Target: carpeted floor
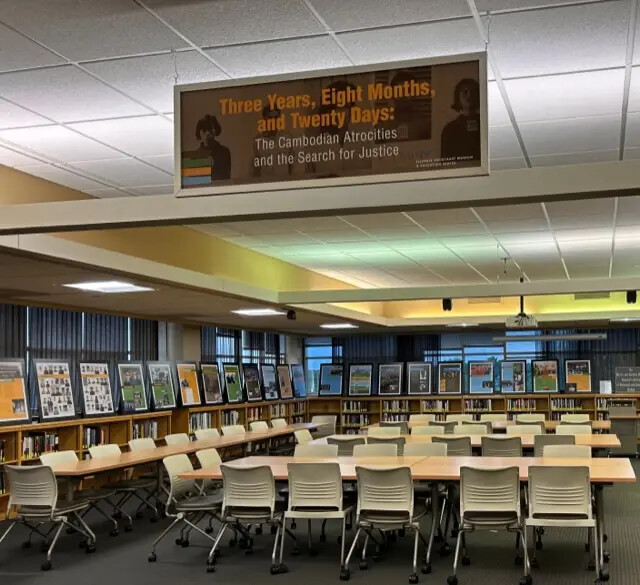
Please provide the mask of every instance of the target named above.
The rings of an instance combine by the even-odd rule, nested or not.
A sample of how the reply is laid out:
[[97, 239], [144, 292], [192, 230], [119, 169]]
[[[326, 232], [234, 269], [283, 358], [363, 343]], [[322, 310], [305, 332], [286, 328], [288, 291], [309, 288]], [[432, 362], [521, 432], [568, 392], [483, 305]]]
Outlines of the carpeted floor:
[[[269, 572], [272, 537], [268, 532], [255, 538], [255, 552], [249, 557], [237, 548], [228, 548], [226, 538], [215, 574], [207, 574], [204, 567], [209, 544], [203, 536], [193, 535], [189, 549], [174, 545], [175, 535], [171, 535], [159, 546], [157, 563], [150, 564], [147, 559], [153, 539], [167, 524], [167, 519], [155, 525], [146, 520], [137, 520], [133, 532], [109, 538], [107, 526], [97, 521], [93, 524], [98, 536], [97, 551], [90, 555], [78, 548], [79, 538], [75, 535], [63, 535], [53, 559], [54, 569], [47, 573], [40, 571], [43, 555], [37, 542], [30, 550], [21, 549], [21, 543], [26, 533], [18, 526], [0, 546], [0, 583], [11, 585], [37, 584], [58, 585], [155, 585], [169, 583], [182, 585], [219, 583], [226, 585], [271, 582], [283, 585], [307, 585], [339, 583], [339, 547], [337, 542], [338, 526], [331, 527], [327, 543], [317, 543], [319, 554], [313, 558], [304, 552], [295, 558], [285, 548], [285, 562], [290, 570], [287, 574], [271, 576]], [[605, 492], [607, 517], [610, 583], [617, 585], [637, 585], [640, 581], [640, 484], [610, 487]], [[574, 530], [547, 530], [544, 540], [544, 548], [539, 554], [540, 568], [533, 572], [534, 583], [549, 585], [585, 585], [594, 581], [595, 574], [586, 570], [587, 556], [584, 550], [585, 533]], [[467, 537], [471, 566], [459, 568], [460, 585], [509, 585], [518, 583], [522, 570], [514, 564], [514, 537], [500, 533], [476, 533]], [[378, 562], [370, 561], [368, 571], [359, 571], [357, 559], [351, 566], [351, 582], [374, 585], [387, 585], [391, 583], [407, 583], [411, 570], [412, 538], [401, 538]], [[440, 558], [436, 552], [433, 561], [433, 573], [420, 576], [420, 583], [444, 583], [451, 570], [452, 556]], [[296, 532], [303, 545], [306, 541], [306, 526], [299, 524]], [[640, 463], [634, 462], [636, 474], [640, 473]], [[424, 534], [428, 534], [428, 517], [424, 524]], [[315, 527], [317, 540], [319, 525]]]

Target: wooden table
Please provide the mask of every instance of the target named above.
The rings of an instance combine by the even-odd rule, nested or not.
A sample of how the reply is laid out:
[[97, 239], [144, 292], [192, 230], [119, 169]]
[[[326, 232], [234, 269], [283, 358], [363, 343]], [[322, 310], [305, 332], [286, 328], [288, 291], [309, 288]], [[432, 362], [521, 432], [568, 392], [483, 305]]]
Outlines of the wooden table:
[[[608, 432], [611, 428], [611, 420], [597, 420], [595, 421], [590, 421], [593, 431]], [[493, 431], [505, 431], [507, 426], [511, 426], [516, 424], [515, 421], [486, 421], [491, 423]], [[547, 432], [555, 432], [556, 427], [560, 424], [560, 421], [552, 420], [544, 421]], [[408, 425], [410, 429], [419, 426], [426, 426], [430, 423], [426, 421], [408, 421]], [[362, 428], [366, 429], [372, 427], [378, 427], [379, 423], [363, 426]], [[529, 423], [532, 424], [539, 424], [537, 423]], [[579, 423], [571, 423], [574, 424], [581, 424]]]
[[[617, 436], [609, 433], [607, 434], [591, 434], [575, 435], [575, 445], [586, 445], [596, 449], [602, 449], [619, 448], [621, 445]], [[381, 438], [399, 436], [404, 437], [406, 443], [427, 442], [431, 442], [433, 436], [449, 438], [467, 436], [471, 438], [472, 447], [478, 448], [481, 447], [481, 438], [483, 435], [471, 434], [466, 435], [450, 434], [433, 435], [412, 434], [408, 435], [380, 435], [375, 438]], [[534, 447], [534, 434], [523, 434], [522, 435], [508, 435], [509, 437], [514, 436], [520, 436], [523, 448], [530, 449]], [[340, 439], [350, 439], [356, 437], [362, 437], [366, 440], [369, 435], [335, 434], [330, 436]], [[319, 444], [327, 444], [327, 437], [312, 440], [312, 443]], [[499, 438], [504, 439], [506, 435], [504, 434], [484, 435]]]

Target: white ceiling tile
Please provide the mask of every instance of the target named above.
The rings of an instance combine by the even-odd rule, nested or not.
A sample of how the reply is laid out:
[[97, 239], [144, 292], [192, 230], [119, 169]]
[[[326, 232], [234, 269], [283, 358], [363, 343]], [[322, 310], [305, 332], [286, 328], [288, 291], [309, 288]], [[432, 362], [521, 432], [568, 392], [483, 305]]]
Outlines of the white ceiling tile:
[[67, 171], [60, 168], [49, 165], [40, 165], [36, 166], [29, 166], [21, 168], [21, 171], [64, 186], [82, 191], [87, 190], [104, 188], [105, 185], [97, 181], [92, 180]]
[[640, 159], [640, 148], [625, 148], [624, 155], [624, 160], [633, 160]]
[[102, 120], [68, 125], [81, 133], [126, 153], [131, 156], [167, 155], [173, 152], [174, 144], [174, 128], [172, 123], [160, 116], [147, 116], [143, 117]]
[[[620, 197], [618, 201], [617, 225], [640, 225], [640, 196], [631, 196], [629, 197]], [[640, 227], [639, 229], [639, 235], [640, 233]]]
[[259, 236], [259, 239], [266, 244], [273, 246], [280, 246], [303, 245], [312, 244], [312, 240], [303, 234], [294, 232], [292, 233], [270, 234], [264, 234]]
[[152, 185], [166, 185], [172, 181], [171, 176], [166, 173], [148, 166], [148, 165], [131, 158], [121, 158], [109, 160], [84, 162], [75, 163], [74, 166], [84, 170], [93, 175], [106, 179], [115, 185], [126, 187], [138, 187]]
[[[599, 257], [607, 257], [611, 254], [612, 239], [610, 235], [608, 238], [599, 238], [595, 237], [588, 239], [581, 239], [558, 240], [558, 244], [564, 259], [571, 258], [573, 262], [578, 261], [588, 262]], [[583, 232], [589, 230], [578, 230]]]
[[140, 186], [129, 189], [133, 192], [138, 195], [174, 195], [174, 184], [166, 184], [164, 185], [156, 185]]
[[3, 165], [11, 167], [22, 167], [30, 165], [38, 165], [45, 161], [41, 161], [35, 158], [30, 157], [15, 151], [11, 149], [0, 147], [0, 165]]
[[640, 65], [632, 68], [631, 80], [630, 86], [629, 95], [628, 112], [640, 112]]
[[494, 254], [498, 245], [495, 240], [490, 234], [477, 234], [479, 235], [465, 236], [440, 237], [440, 242], [447, 247], [457, 253], [464, 249], [468, 252], [469, 247], [475, 250], [482, 250], [483, 255], [488, 250], [493, 250]]
[[625, 138], [625, 147], [640, 147], [640, 112], [628, 114]]
[[497, 126], [489, 128], [489, 138], [490, 154], [492, 158], [499, 159], [515, 158], [522, 157], [522, 150], [519, 144], [514, 129], [510, 124], [503, 126]]
[[58, 161], [69, 162], [104, 159], [117, 157], [118, 153], [112, 149], [80, 135], [62, 126], [55, 125], [42, 127], [17, 129], [0, 131], [0, 139], [16, 144], [28, 153], [29, 151]]
[[527, 244], [533, 245], [544, 244], [553, 244], [553, 235], [548, 231], [534, 231], [530, 232], [524, 231], [520, 232], [506, 233], [500, 233], [497, 237], [502, 247], [509, 251], [512, 245]]
[[167, 172], [168, 173], [173, 174], [174, 170], [174, 161], [172, 153], [171, 155], [151, 156], [146, 156], [138, 157], [146, 162]]
[[366, 242], [372, 240], [369, 236], [358, 230], [346, 227], [348, 228], [346, 229], [335, 231], [322, 231], [314, 232], [313, 237], [320, 241], [329, 243], [340, 242], [355, 242], [362, 241]]
[[523, 156], [518, 157], [508, 158], [498, 158], [490, 160], [490, 168], [492, 171], [496, 171], [513, 170], [527, 168], [526, 162]]
[[603, 260], [584, 265], [580, 265], [573, 263], [567, 263], [567, 269], [571, 278], [571, 279], [586, 278], [606, 278], [609, 274], [609, 261]]
[[246, 236], [242, 236], [225, 238], [230, 242], [237, 245], [244, 247], [255, 248], [255, 247], [264, 246], [264, 243], [260, 239], [256, 237]]
[[276, 41], [264, 43], [232, 46], [216, 49], [206, 50], [210, 55], [235, 77], [250, 77], [254, 76], [332, 68], [349, 65], [349, 61], [334, 41], [327, 36], [290, 40]]
[[480, 215], [482, 219], [488, 222], [506, 220], [544, 219], [544, 214], [541, 205], [536, 203], [531, 203], [527, 204], [505, 205], [495, 205], [483, 207], [474, 207], [475, 211]]
[[[476, 226], [482, 227], [478, 222], [476, 217], [469, 208], [460, 208], [456, 209], [433, 210], [421, 211], [414, 211], [408, 212], [408, 215], [416, 222], [428, 229], [437, 226], [443, 226], [465, 224], [470, 224], [470, 229]], [[474, 233], [482, 233], [480, 232], [471, 232]]]
[[620, 130], [620, 115], [550, 121], [521, 124], [520, 128], [527, 150], [531, 156], [597, 151], [612, 150], [618, 146]]
[[147, 4], [171, 24], [199, 46], [216, 46], [322, 33], [324, 30], [309, 10], [299, 0], [270, 0], [266, 2], [257, 2], [253, 0], [218, 0], [214, 2], [177, 2], [173, 0], [148, 0]]
[[403, 238], [408, 239], [413, 239], [420, 238], [425, 234], [424, 230], [414, 224], [401, 228], [398, 227], [394, 228], [367, 228], [365, 231], [374, 238], [384, 241], [391, 240], [395, 241]]
[[554, 155], [532, 156], [531, 161], [533, 167], [567, 165], [593, 163], [619, 161], [619, 149], [611, 149], [613, 150], [558, 154]]
[[419, 25], [406, 26], [338, 34], [338, 38], [343, 42], [352, 57], [359, 63], [381, 63], [397, 60], [441, 56], [475, 52], [485, 49], [472, 18], [466, 19]]
[[49, 120], [0, 98], [0, 129], [50, 124]]
[[487, 87], [488, 103], [488, 111], [489, 115], [488, 122], [490, 126], [507, 125], [511, 124], [511, 122], [500, 91], [496, 82], [489, 82]]
[[524, 231], [528, 232], [543, 231], [549, 228], [545, 217], [532, 217], [527, 219], [495, 221], [490, 221], [486, 222], [488, 227], [494, 234], [499, 234]]
[[102, 189], [90, 190], [85, 190], [86, 193], [94, 197], [99, 198], [129, 197], [130, 194], [121, 190], [114, 188], [106, 188]]
[[0, 23], [0, 55], [2, 55], [2, 59], [0, 59], [0, 71], [8, 71], [18, 69], [35, 67], [59, 64], [65, 61], [55, 55], [55, 54]]
[[538, 262], [518, 262], [521, 268], [530, 280], [535, 281], [558, 280], [566, 280], [566, 274], [563, 265], [559, 259], [553, 262], [548, 261]]
[[572, 118], [618, 114], [621, 110], [624, 79], [624, 68], [612, 70], [566, 74], [504, 81], [517, 123], [564, 118]]
[[[610, 232], [612, 224], [612, 214], [592, 215], [594, 214], [582, 214], [576, 213], [576, 216], [563, 216], [551, 218], [551, 223], [556, 234], [565, 240], [572, 239], [581, 239], [579, 233], [587, 234], [592, 233], [593, 234], [598, 233], [597, 230], [601, 228], [608, 230]], [[589, 237], [588, 234], [581, 237]]]
[[438, 286], [447, 284], [447, 281], [437, 276], [425, 268], [416, 267], [416, 269], [411, 269], [389, 270], [391, 275], [402, 279], [412, 286]]
[[479, 11], [502, 11], [517, 10], [525, 8], [544, 8], [556, 5], [584, 4], [588, 2], [599, 2], [603, 0], [476, 0], [476, 5]]
[[389, 10], [389, 4], [384, 0], [351, 0], [347, 2], [340, 0], [312, 0], [312, 4], [331, 28], [337, 31], [405, 24], [450, 18], [469, 16], [468, 4], [463, 0], [431, 0], [427, 2], [420, 0], [396, 0], [393, 5], [393, 10]]
[[552, 221], [556, 218], [564, 216], [573, 217], [578, 217], [586, 215], [606, 215], [607, 219], [611, 220], [614, 208], [614, 198], [592, 198], [590, 199], [570, 200], [564, 201], [546, 202], [545, 206]]
[[178, 73], [178, 85], [218, 80], [228, 78], [219, 69], [196, 51], [186, 51], [173, 54], [165, 54], [91, 63], [84, 66], [90, 71], [125, 93], [160, 112], [174, 111], [173, 90], [175, 83], [175, 69]]
[[149, 111], [83, 72], [72, 66], [64, 66], [21, 72], [0, 74], [0, 95], [41, 114], [60, 122], [77, 121], [91, 119], [148, 114]]
[[522, 260], [534, 260], [538, 261], [558, 259], [559, 257], [557, 248], [555, 242], [540, 242], [533, 246], [529, 243], [523, 244], [512, 244], [508, 246], [508, 253], [519, 262]]
[[2, 17], [3, 21], [70, 59], [76, 61], [118, 56], [184, 47], [185, 43], [148, 13], [128, 0], [57, 0], [53, 2], [38, 0], [2, 0]]
[[399, 212], [395, 213], [381, 213], [375, 214], [351, 215], [345, 215], [341, 216], [346, 222], [362, 229], [368, 230], [370, 228], [388, 228], [403, 227], [415, 225], [407, 216]]
[[635, 38], [635, 43], [633, 55], [633, 64], [635, 65], [640, 64], [640, 19], [637, 19], [636, 25], [637, 23]]
[[628, 2], [621, 0], [568, 7], [493, 15], [491, 27], [491, 45], [503, 77], [534, 75], [624, 66], [626, 50], [627, 26], [629, 11]]
[[460, 259], [450, 250], [443, 246], [439, 245], [435, 246], [431, 246], [427, 248], [402, 250], [402, 254], [412, 260], [426, 266], [436, 265], [440, 266], [445, 265], [448, 263], [455, 264], [461, 263]]

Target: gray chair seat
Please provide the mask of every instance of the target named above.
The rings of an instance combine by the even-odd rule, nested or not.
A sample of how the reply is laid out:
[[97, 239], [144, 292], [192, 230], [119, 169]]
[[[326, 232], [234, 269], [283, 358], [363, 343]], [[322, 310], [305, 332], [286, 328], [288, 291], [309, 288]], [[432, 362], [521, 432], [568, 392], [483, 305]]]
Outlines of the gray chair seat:
[[119, 491], [136, 491], [140, 489], [150, 489], [156, 486], [156, 481], [151, 479], [135, 478], [137, 479], [124, 480], [110, 483], [105, 485], [103, 489]]
[[116, 491], [115, 489], [97, 488], [95, 489], [79, 490], [74, 493], [74, 498], [86, 500], [91, 501], [96, 501], [109, 498], [115, 495]]
[[188, 498], [179, 502], [174, 506], [176, 511], [181, 512], [200, 510], [211, 508], [220, 507], [222, 503], [223, 498], [222, 494], [214, 494], [212, 495], [199, 495]]
[[[369, 522], [377, 524], [383, 524], [387, 523], [391, 525], [401, 524], [408, 522], [408, 515], [403, 519], [397, 512], [375, 511], [364, 511], [360, 513], [364, 522]], [[426, 512], [426, 508], [424, 504], [420, 502], [415, 502], [414, 507], [413, 520], [415, 521], [421, 518]]]
[[[89, 503], [88, 501], [82, 499], [70, 501], [63, 499], [58, 499], [54, 512], [54, 516], [56, 516], [72, 512], [82, 510], [88, 507]], [[51, 511], [49, 507], [45, 506], [20, 506], [18, 513], [19, 515], [27, 517], [47, 517], [51, 516]]]

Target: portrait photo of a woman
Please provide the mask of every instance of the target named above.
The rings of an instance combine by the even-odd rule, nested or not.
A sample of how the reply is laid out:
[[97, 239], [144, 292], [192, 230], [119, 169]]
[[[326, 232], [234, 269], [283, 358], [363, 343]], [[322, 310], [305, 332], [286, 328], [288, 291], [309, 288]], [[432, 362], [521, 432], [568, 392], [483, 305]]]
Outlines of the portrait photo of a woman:
[[466, 77], [457, 83], [454, 90], [453, 103], [450, 107], [459, 114], [454, 120], [446, 124], [441, 134], [441, 158], [447, 158], [473, 160], [480, 160], [481, 155], [480, 140], [480, 117], [479, 113], [480, 103], [480, 94], [478, 81]]

